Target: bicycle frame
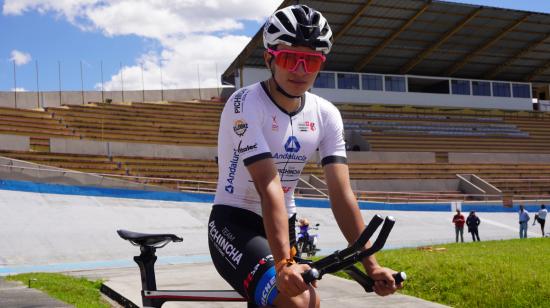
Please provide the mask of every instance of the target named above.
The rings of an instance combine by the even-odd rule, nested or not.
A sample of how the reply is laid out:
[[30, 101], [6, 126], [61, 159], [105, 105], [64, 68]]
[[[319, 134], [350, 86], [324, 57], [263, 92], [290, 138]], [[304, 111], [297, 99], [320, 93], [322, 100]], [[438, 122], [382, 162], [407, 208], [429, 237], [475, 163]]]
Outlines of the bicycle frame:
[[[161, 307], [167, 301], [209, 301], [232, 302], [247, 302], [238, 292], [231, 290], [157, 290], [154, 265], [157, 259], [156, 250], [163, 247], [171, 242], [182, 242], [182, 238], [172, 234], [146, 234], [123, 230], [117, 230], [119, 236], [135, 245], [140, 247], [141, 255], [133, 257], [140, 269], [142, 289], [141, 294], [143, 306], [155, 308]], [[307, 260], [298, 260], [299, 262], [309, 264], [311, 269], [301, 275], [307, 284], [315, 280], [320, 280], [324, 274], [344, 270], [368, 292], [372, 292], [374, 281], [353, 264], [373, 254], [382, 248], [395, 222], [392, 217], [388, 217], [384, 220], [381, 216], [375, 215], [361, 234], [358, 240], [347, 248], [341, 251], [336, 251], [332, 254], [314, 262]], [[383, 221], [384, 224], [374, 244], [369, 249], [364, 249], [365, 245]], [[136, 307], [138, 306], [119, 295], [118, 302], [126, 307]], [[397, 284], [407, 279], [404, 272], [393, 274]], [[249, 308], [258, 307], [252, 303], [247, 303]]]
[[140, 269], [142, 284], [142, 290], [141, 294], [144, 307], [161, 307], [166, 301], [221, 301], [242, 302], [247, 301], [238, 292], [231, 290], [157, 290], [156, 285], [156, 280], [154, 268], [154, 264], [157, 259], [155, 252], [157, 247], [141, 246], [141, 254], [133, 259], [138, 265]]

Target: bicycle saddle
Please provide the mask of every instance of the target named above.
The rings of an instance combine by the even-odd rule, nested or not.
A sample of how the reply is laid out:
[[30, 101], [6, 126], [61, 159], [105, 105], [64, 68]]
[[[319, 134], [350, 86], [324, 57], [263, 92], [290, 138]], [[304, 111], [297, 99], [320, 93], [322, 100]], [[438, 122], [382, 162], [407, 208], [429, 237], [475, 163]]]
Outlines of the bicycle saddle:
[[129, 241], [136, 246], [145, 246], [157, 248], [161, 248], [171, 242], [182, 242], [184, 239], [173, 234], [151, 234], [141, 233], [125, 230], [117, 230], [118, 235], [122, 238]]

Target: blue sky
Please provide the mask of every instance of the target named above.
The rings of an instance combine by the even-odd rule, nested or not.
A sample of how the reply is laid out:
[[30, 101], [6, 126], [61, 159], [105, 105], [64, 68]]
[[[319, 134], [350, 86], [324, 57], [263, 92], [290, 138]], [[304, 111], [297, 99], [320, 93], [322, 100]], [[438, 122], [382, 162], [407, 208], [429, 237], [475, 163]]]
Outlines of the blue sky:
[[[28, 91], [36, 91], [36, 61], [39, 68], [39, 86], [41, 91], [55, 91], [59, 89], [58, 74], [58, 60], [61, 65], [61, 84], [63, 90], [81, 90], [80, 66], [82, 62], [85, 89], [89, 90], [101, 88], [101, 60], [103, 63], [103, 76], [105, 89], [121, 89], [120, 76], [124, 75], [124, 89], [142, 89], [142, 68], [145, 89], [159, 89], [162, 72], [163, 88], [197, 87], [200, 79], [201, 86], [214, 86], [220, 74], [242, 49], [270, 13], [280, 4], [281, 0], [190, 0], [177, 2], [145, 0], [76, 0], [68, 1], [46, 0], [1, 0], [0, 8], [0, 91], [13, 90], [13, 62], [16, 61], [17, 88]], [[461, 0], [457, 2], [550, 13], [550, 0], [513, 1], [509, 0]]]

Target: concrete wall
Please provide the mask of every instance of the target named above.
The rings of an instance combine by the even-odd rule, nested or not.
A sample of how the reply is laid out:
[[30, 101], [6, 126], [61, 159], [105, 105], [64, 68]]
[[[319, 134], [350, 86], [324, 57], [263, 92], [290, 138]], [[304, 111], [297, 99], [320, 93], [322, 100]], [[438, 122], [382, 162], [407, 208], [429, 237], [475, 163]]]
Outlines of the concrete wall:
[[[531, 98], [516, 98], [494, 97], [440, 94], [419, 93], [411, 92], [393, 92], [343, 89], [328, 89], [314, 88], [310, 91], [334, 103], [370, 103], [396, 105], [411, 105], [436, 107], [441, 106], [447, 106], [471, 108], [488, 108], [514, 110], [533, 110], [533, 103]], [[240, 84], [240, 77], [236, 78], [235, 83], [238, 88], [269, 78], [270, 73], [267, 69], [253, 68], [245, 68], [243, 74], [243, 85]]]
[[458, 163], [456, 164], [473, 163], [481, 164], [485, 163], [489, 164], [494, 163], [507, 163], [511, 164], [518, 163], [550, 163], [550, 154], [539, 154], [517, 153], [449, 153], [448, 157], [449, 159], [449, 163]]
[[210, 99], [229, 92], [226, 88], [208, 88], [204, 89], [182, 89], [133, 91], [103, 91], [83, 91], [62, 91], [61, 94], [57, 91], [45, 92], [40, 92], [38, 96], [36, 92], [17, 92], [15, 97], [15, 92], [0, 92], [0, 107], [5, 107], [25, 109], [29, 109], [51, 107], [57, 107], [61, 105], [79, 105], [90, 102], [101, 102], [110, 99], [116, 102], [124, 101], [127, 102], [143, 102], [168, 101], [177, 102], [188, 101], [194, 99]]
[[184, 146], [142, 143], [108, 142], [85, 140], [80, 140], [61, 138], [50, 138], [50, 148], [52, 153], [65, 153], [80, 154], [116, 156], [132, 156], [147, 157], [170, 158], [205, 159], [214, 160], [217, 155], [217, 147], [191, 146]]
[[113, 188], [121, 188], [145, 190], [160, 191], [170, 190], [163, 187], [153, 186], [106, 177], [48, 166], [41, 165], [9, 158], [0, 157], [0, 179], [5, 179], [36, 182], [55, 184], [102, 187]]
[[10, 135], [4, 134], [0, 134], [0, 150], [17, 151], [28, 151], [30, 148], [30, 136]]

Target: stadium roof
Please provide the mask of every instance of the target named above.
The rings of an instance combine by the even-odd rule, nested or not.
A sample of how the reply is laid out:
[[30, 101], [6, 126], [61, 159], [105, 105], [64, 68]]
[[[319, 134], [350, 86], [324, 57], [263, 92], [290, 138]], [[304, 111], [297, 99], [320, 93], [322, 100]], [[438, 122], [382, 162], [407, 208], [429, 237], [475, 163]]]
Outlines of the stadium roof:
[[[441, 1], [421, 0], [308, 0], [300, 1], [286, 0], [279, 6], [284, 7], [298, 2], [312, 7], [322, 12], [329, 22], [334, 33], [335, 43], [326, 64], [325, 71], [350, 71], [389, 74], [403, 74], [515, 81], [550, 83], [550, 14], [506, 9]], [[250, 42], [223, 74], [224, 79], [233, 75], [236, 69], [245, 66], [264, 67], [263, 56], [262, 29], [259, 29]]]

